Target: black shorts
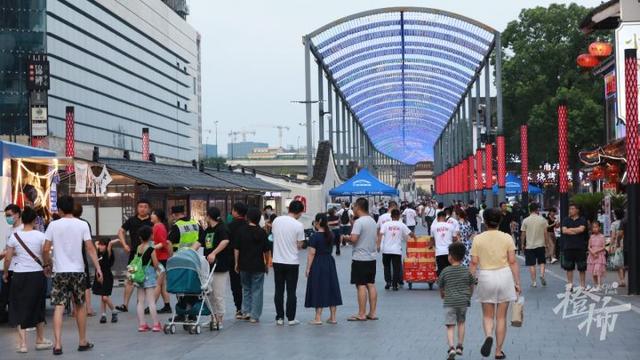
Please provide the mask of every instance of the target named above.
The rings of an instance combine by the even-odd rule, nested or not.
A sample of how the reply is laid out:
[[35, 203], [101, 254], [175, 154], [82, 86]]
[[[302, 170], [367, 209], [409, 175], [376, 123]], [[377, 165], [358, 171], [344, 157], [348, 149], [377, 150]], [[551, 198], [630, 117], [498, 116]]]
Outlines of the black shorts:
[[532, 249], [525, 249], [525, 266], [535, 266], [537, 262], [537, 264], [546, 264], [545, 247], [539, 247]]
[[158, 260], [159, 263], [163, 265], [163, 266], [166, 271], [167, 261], [167, 260]]
[[561, 258], [561, 264], [563, 269], [567, 271], [571, 271], [576, 269], [580, 272], [586, 271], [587, 267], [587, 257], [586, 250], [578, 249], [567, 249], [563, 251]]
[[351, 284], [359, 285], [375, 284], [376, 266], [376, 260], [368, 261], [363, 261], [353, 260], [351, 267]]
[[439, 276], [442, 271], [443, 270], [450, 265], [448, 258], [448, 255], [438, 255], [440, 256], [436, 256], [436, 264], [437, 268], [436, 272], [438, 276]]

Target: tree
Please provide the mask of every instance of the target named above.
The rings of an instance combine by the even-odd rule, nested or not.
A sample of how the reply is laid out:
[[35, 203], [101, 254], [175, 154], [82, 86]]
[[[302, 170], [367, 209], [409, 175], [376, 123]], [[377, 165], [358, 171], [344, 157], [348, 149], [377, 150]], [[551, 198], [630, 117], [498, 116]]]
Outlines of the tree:
[[578, 23], [588, 14], [589, 9], [573, 3], [569, 5], [552, 4], [548, 8], [540, 7], [522, 10], [517, 20], [510, 22], [502, 34], [503, 58], [503, 80], [504, 128], [507, 141], [507, 152], [520, 153], [519, 125], [529, 123], [529, 161], [533, 168], [545, 162], [555, 163], [558, 157], [557, 136], [557, 106], [561, 100], [566, 100], [568, 104], [570, 157], [570, 165], [573, 169], [578, 162], [577, 151], [594, 147], [604, 142], [603, 132], [604, 128], [603, 107], [604, 101], [602, 80], [575, 65], [578, 54], [585, 52], [596, 35], [586, 36], [579, 31]]
[[221, 168], [222, 167], [226, 166], [226, 159], [223, 157], [211, 157], [203, 159], [203, 161], [205, 166], [210, 168], [214, 168], [219, 164]]

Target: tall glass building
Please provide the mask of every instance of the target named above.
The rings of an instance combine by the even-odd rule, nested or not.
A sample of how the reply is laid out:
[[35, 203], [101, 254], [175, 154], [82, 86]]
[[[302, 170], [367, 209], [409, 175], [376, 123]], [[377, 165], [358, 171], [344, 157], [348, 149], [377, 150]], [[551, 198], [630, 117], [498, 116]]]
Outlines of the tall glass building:
[[150, 149], [157, 157], [181, 161], [188, 161], [199, 158], [201, 140], [200, 89], [200, 36], [185, 20], [187, 12], [185, 1], [133, 0], [0, 0], [0, 137], [25, 142], [29, 134], [29, 95], [26, 84], [27, 74], [26, 58], [30, 54], [47, 54], [50, 65], [50, 89], [48, 93], [48, 142], [50, 148], [64, 155], [65, 121], [65, 106], [75, 106], [75, 123], [76, 155], [89, 158], [94, 146], [100, 146], [101, 155], [120, 156], [123, 149], [129, 150], [133, 159], [141, 156], [142, 127], [150, 128]]

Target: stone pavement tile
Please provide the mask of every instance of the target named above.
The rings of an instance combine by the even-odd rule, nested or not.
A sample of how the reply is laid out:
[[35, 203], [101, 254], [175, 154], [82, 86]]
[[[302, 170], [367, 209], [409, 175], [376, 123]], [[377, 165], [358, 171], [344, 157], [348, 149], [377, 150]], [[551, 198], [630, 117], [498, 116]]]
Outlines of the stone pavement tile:
[[[344, 305], [338, 308], [338, 326], [313, 326], [306, 324], [313, 316], [313, 310], [303, 308], [306, 282], [302, 270], [298, 287], [298, 318], [303, 324], [293, 327], [277, 327], [274, 322], [275, 314], [273, 303], [273, 275], [269, 274], [265, 279], [264, 312], [258, 325], [226, 319], [224, 331], [211, 333], [207, 330], [200, 335], [190, 335], [180, 329], [176, 335], [137, 333], [134, 305], [132, 300], [132, 312], [120, 315], [120, 323], [99, 325], [98, 318], [90, 318], [88, 336], [97, 345], [93, 351], [85, 354], [76, 352], [77, 341], [73, 319], [65, 318], [63, 342], [65, 347], [64, 359], [189, 359], [200, 359], [221, 357], [235, 359], [444, 359], [447, 346], [442, 311], [442, 303], [437, 290], [429, 291], [424, 284], [416, 284], [415, 290], [387, 291], [383, 290], [382, 265], [378, 262], [379, 320], [360, 323], [347, 322], [346, 317], [357, 312], [355, 288], [349, 284], [351, 247], [345, 247], [342, 256], [336, 258]], [[589, 336], [577, 328], [582, 319], [564, 319], [551, 311], [559, 302], [557, 294], [562, 293], [564, 285], [558, 266], [554, 265], [549, 268], [556, 276], [547, 275], [549, 287], [528, 288], [528, 269], [521, 268], [525, 300], [525, 322], [522, 328], [508, 327], [505, 349], [509, 359], [637, 359], [640, 352], [640, 341], [630, 338], [631, 334], [640, 334], [640, 314], [633, 312], [622, 313], [618, 318], [613, 332], [608, 334], [606, 341], [599, 341], [600, 329], [593, 324]], [[479, 304], [473, 300], [467, 315], [464, 359], [480, 359], [479, 348], [484, 338]], [[14, 330], [0, 326], [0, 359], [51, 359], [51, 352], [32, 352], [25, 356], [13, 353]], [[227, 293], [227, 317], [232, 315], [233, 303], [230, 293]], [[122, 289], [114, 289], [114, 303], [121, 303]], [[50, 320], [46, 330], [47, 337], [52, 337]], [[303, 270], [306, 259], [305, 253], [300, 254]]]

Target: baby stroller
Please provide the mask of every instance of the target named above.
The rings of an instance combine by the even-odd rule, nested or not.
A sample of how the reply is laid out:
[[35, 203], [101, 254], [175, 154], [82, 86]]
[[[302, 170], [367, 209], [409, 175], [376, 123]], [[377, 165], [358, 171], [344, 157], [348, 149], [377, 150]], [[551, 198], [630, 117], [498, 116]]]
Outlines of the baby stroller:
[[192, 249], [188, 248], [176, 252], [167, 262], [166, 270], [167, 280], [167, 291], [172, 294], [176, 294], [178, 302], [174, 308], [172, 316], [163, 328], [165, 334], [175, 334], [177, 326], [182, 325], [185, 330], [192, 334], [200, 334], [202, 327], [207, 327], [211, 330], [218, 330], [217, 325], [213, 318], [209, 296], [212, 291], [211, 281], [215, 265], [209, 272], [209, 265], [205, 258]]

